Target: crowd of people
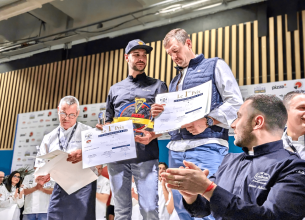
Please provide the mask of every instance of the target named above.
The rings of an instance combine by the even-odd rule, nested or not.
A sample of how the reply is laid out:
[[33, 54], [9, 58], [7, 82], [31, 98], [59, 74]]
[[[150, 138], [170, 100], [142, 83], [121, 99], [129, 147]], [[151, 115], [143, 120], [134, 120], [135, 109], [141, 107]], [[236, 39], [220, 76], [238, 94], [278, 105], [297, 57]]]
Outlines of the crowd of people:
[[[14, 220], [19, 219], [20, 209], [24, 205], [23, 219], [74, 220], [113, 219], [118, 220], [142, 219], [146, 220], [231, 219], [237, 220], [254, 219], [303, 219], [305, 215], [305, 149], [304, 145], [305, 123], [305, 91], [297, 90], [290, 92], [284, 96], [283, 101], [273, 95], [258, 94], [248, 97], [244, 103], [240, 91], [231, 69], [221, 58], [205, 58], [203, 54], [196, 55], [193, 51], [191, 39], [184, 29], [173, 29], [165, 36], [163, 45], [167, 53], [177, 65], [178, 74], [171, 82], [168, 89], [164, 82], [147, 76], [144, 71], [147, 64], [147, 55], [154, 49], [138, 39], [130, 41], [125, 50], [125, 59], [128, 64], [129, 77], [111, 86], [107, 99], [105, 124], [115, 123], [119, 117], [130, 119], [135, 116], [152, 120], [162, 114], [165, 108], [164, 104], [156, 104], [156, 94], [186, 90], [210, 81], [212, 82], [211, 106], [210, 113], [195, 121], [184, 125], [180, 129], [169, 132], [171, 139], [167, 147], [169, 151], [169, 166], [165, 163], [159, 163], [158, 135], [141, 125], [135, 125], [136, 158], [107, 164], [107, 175], [103, 175], [103, 166], [97, 166], [98, 179], [69, 195], [56, 183], [50, 180], [50, 175], [34, 177], [28, 175], [21, 184], [21, 174], [14, 171], [0, 188], [0, 208], [14, 208]], [[59, 149], [68, 153], [68, 161], [75, 163], [82, 161], [81, 131], [90, 129], [90, 127], [77, 121], [80, 112], [78, 100], [72, 96], [63, 97], [58, 106], [60, 126], [45, 136], [38, 151], [39, 156]], [[242, 148], [243, 153], [235, 154], [228, 154], [228, 131], [230, 127], [234, 130], [235, 145]], [[45, 163], [37, 160], [35, 165], [38, 169]], [[97, 124], [96, 128], [103, 130], [103, 124]]]

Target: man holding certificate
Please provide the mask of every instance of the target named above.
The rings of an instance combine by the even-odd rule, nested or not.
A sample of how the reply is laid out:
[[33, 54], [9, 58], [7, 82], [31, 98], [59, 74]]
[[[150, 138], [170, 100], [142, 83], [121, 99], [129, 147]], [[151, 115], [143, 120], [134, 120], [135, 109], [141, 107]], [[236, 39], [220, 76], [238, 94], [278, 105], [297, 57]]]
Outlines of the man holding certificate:
[[[82, 151], [81, 132], [92, 128], [91, 127], [76, 121], [80, 111], [78, 100], [72, 96], [67, 96], [62, 98], [58, 107], [58, 113], [60, 125], [48, 134], [44, 136], [43, 140], [38, 151], [38, 155], [44, 155], [57, 150], [63, 151], [69, 153], [67, 160], [73, 163], [77, 163], [82, 161]], [[59, 184], [55, 184], [53, 192], [51, 196], [50, 203], [47, 215], [49, 220], [74, 220], [78, 219], [87, 220], [91, 220], [96, 218], [95, 213], [96, 187], [96, 181], [94, 181], [71, 194], [68, 194]], [[49, 180], [47, 176], [38, 176], [35, 181], [43, 184]], [[37, 159], [36, 164], [37, 167], [42, 167], [44, 163]], [[85, 177], [79, 176], [80, 179]]]
[[[171, 136], [171, 142], [166, 146], [170, 149], [169, 154], [169, 168], [177, 168], [183, 165], [183, 160], [187, 160], [195, 164], [203, 170], [208, 169], [211, 174], [215, 173], [228, 151], [228, 130], [231, 123], [235, 120], [237, 112], [243, 102], [239, 88], [235, 79], [229, 67], [223, 60], [216, 57], [208, 59], [204, 58], [203, 54], [197, 55], [192, 51], [192, 43], [186, 31], [182, 29], [173, 29], [165, 36], [164, 45], [166, 52], [171, 56], [173, 61], [177, 64], [176, 68], [180, 73], [172, 80], [169, 88], [169, 92], [184, 91], [206, 83], [210, 86], [210, 107], [208, 116], [203, 115], [197, 120], [183, 125], [178, 129], [168, 132]], [[193, 219], [184, 208], [182, 202], [182, 197], [177, 190], [173, 190], [174, 206], [181, 220]], [[152, 107], [152, 116], [156, 117], [163, 112], [166, 107], [160, 104], [154, 104]], [[208, 93], [201, 92], [197, 96], [208, 96]], [[185, 101], [180, 103], [185, 106]]]
[[[128, 63], [129, 69], [129, 76], [122, 81], [112, 86], [107, 97], [106, 114], [106, 124], [128, 120], [132, 120], [134, 124], [136, 148], [137, 158], [110, 163], [108, 165], [108, 169], [112, 192], [113, 192], [115, 208], [115, 220], [131, 220], [132, 201], [130, 189], [133, 174], [138, 191], [140, 210], [143, 219], [153, 220], [158, 219], [158, 162], [159, 154], [158, 143], [156, 138], [161, 135], [155, 135], [155, 133], [143, 129], [152, 129], [150, 106], [155, 102], [155, 95], [167, 92], [167, 87], [165, 83], [161, 81], [147, 76], [144, 72], [147, 62], [147, 55], [151, 52], [153, 48], [147, 45], [142, 41], [138, 39], [129, 42], [125, 50], [125, 59]], [[97, 125], [97, 128], [103, 129], [103, 125]]]

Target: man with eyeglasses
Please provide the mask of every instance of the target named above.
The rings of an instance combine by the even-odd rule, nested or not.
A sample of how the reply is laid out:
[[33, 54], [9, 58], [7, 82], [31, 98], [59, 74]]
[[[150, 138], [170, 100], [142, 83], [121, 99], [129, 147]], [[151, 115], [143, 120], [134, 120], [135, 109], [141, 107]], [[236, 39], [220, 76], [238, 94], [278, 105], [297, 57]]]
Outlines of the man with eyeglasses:
[[0, 171], [0, 186], [4, 185], [3, 184], [3, 182], [5, 175], [6, 174], [2, 171]]
[[[76, 121], [80, 111], [78, 100], [72, 96], [67, 96], [62, 98], [58, 107], [58, 113], [60, 125], [44, 137], [39, 149], [38, 150], [38, 155], [42, 155], [57, 150], [61, 150], [69, 153], [67, 160], [73, 163], [79, 162], [82, 160], [81, 139], [81, 132], [85, 130], [91, 129], [91, 127]], [[56, 183], [52, 194], [48, 211], [48, 220], [77, 220], [75, 219], [90, 220], [95, 219], [96, 180], [76, 192], [69, 195]], [[48, 182], [49, 176], [39, 177], [35, 180], [43, 183]], [[40, 167], [45, 163], [40, 161], [36, 160], [36, 166]]]

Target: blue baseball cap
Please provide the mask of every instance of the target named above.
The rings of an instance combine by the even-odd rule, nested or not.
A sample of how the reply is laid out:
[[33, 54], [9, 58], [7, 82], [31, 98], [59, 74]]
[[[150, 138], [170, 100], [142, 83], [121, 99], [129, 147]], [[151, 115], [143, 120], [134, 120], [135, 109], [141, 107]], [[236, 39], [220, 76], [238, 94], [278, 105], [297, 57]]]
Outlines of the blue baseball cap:
[[145, 44], [142, 40], [138, 39], [136, 39], [131, 41], [130, 41], [126, 47], [125, 50], [125, 54], [129, 54], [132, 50], [137, 49], [145, 49], [148, 55], [153, 49], [153, 48]]

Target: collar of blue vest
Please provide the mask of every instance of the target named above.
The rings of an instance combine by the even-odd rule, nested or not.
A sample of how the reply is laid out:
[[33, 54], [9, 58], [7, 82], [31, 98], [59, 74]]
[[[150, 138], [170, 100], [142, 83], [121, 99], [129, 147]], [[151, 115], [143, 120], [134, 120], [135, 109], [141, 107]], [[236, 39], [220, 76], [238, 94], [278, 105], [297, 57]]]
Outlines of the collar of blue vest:
[[[201, 62], [204, 58], [204, 56], [205, 55], [201, 54], [195, 57], [196, 58], [191, 59], [189, 64], [188, 67], [195, 65], [196, 65]], [[177, 65], [176, 67], [175, 65], [176, 70], [180, 71], [184, 69], [184, 68]]]
[[249, 152], [248, 148], [243, 147], [242, 149], [247, 155], [245, 156], [249, 157], [252, 157], [264, 155], [275, 151], [279, 151], [280, 149], [284, 149], [283, 142], [282, 140], [278, 140], [278, 141], [271, 142], [260, 145], [253, 148], [254, 155], [249, 155]]

